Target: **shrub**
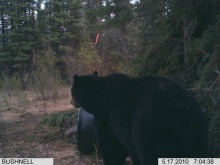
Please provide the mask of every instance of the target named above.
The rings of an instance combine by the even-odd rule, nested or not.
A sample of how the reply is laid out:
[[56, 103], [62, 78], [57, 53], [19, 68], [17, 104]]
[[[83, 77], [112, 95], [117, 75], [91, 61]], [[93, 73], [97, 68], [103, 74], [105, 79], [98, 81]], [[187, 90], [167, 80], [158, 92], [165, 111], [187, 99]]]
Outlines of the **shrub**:
[[60, 72], [56, 65], [57, 61], [54, 51], [53, 52], [50, 48], [47, 50], [42, 54], [35, 54], [33, 58], [33, 67], [32, 67], [30, 88], [34, 88], [36, 94], [38, 94], [42, 100], [46, 100], [50, 98], [57, 98], [58, 96], [58, 91], [62, 84], [62, 80], [60, 74]]

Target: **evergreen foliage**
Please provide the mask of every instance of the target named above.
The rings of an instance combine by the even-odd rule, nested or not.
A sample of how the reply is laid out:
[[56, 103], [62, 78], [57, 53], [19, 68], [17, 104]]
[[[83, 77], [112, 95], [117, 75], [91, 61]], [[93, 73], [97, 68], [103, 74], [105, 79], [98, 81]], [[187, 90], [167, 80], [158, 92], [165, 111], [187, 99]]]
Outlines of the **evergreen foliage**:
[[[209, 128], [210, 134], [209, 139], [210, 137], [210, 152], [211, 156], [218, 157], [220, 154], [219, 147], [220, 149], [220, 131], [219, 133], [220, 125], [220, 104], [219, 102], [220, 96], [220, 50], [219, 46], [220, 40], [220, 34], [219, 30], [220, 24], [220, 16], [218, 16], [215, 24], [211, 26], [204, 30], [203, 34], [200, 39], [195, 40], [192, 48], [192, 54], [190, 55], [191, 59], [189, 59], [188, 64], [189, 71], [194, 72], [195, 76], [193, 77], [192, 86], [208, 116], [209, 121], [210, 123]], [[197, 64], [195, 66], [195, 60]], [[190, 65], [193, 66], [194, 67], [190, 67]]]
[[6, 72], [6, 74], [11, 74], [14, 72], [24, 73], [28, 66], [26, 64], [30, 62], [32, 50], [36, 43], [35, 40], [36, 31], [35, 30], [35, 1], [33, 0], [26, 1], [20, 2], [13, 0], [9, 2], [2, 0], [2, 5], [1, 3], [3, 9], [1, 14], [2, 18], [1, 20], [2, 42], [0, 49], [1, 51], [0, 59], [1, 63], [1, 70]]
[[69, 110], [67, 111], [59, 112], [55, 112], [48, 115], [43, 118], [42, 117], [41, 123], [46, 124], [50, 125], [48, 126], [59, 127], [65, 127], [65, 123], [71, 123], [75, 125], [77, 124], [78, 115], [77, 111]]

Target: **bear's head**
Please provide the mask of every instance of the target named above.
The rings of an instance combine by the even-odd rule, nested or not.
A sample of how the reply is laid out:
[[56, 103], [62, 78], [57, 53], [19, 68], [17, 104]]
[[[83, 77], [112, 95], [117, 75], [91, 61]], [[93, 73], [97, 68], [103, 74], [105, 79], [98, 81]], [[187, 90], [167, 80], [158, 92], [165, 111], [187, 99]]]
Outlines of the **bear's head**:
[[89, 75], [82, 76], [76, 75], [73, 76], [73, 84], [71, 90], [72, 97], [71, 104], [73, 104], [76, 108], [81, 107], [87, 111], [91, 113], [93, 107], [94, 95], [96, 87], [96, 86], [95, 82], [98, 77], [98, 73], [96, 70], [93, 74]]

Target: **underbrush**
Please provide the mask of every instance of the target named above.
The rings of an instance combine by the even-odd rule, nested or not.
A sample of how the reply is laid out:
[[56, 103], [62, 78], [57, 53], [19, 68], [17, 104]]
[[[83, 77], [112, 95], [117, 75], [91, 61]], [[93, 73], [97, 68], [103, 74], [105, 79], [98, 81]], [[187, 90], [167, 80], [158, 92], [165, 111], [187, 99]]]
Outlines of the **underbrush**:
[[[33, 64], [29, 71], [25, 73], [16, 72], [10, 75], [6, 73], [4, 75], [0, 75], [0, 100], [1, 106], [8, 107], [13, 106], [16, 104], [23, 106], [30, 106], [30, 101], [37, 100], [43, 101], [43, 108], [46, 114], [46, 101], [52, 99], [58, 99], [61, 97], [66, 97], [63, 95], [67, 95], [67, 90], [64, 90], [67, 83], [61, 78], [60, 70], [56, 65], [57, 59], [54, 52], [50, 48], [46, 51], [38, 54], [34, 54], [33, 59]], [[68, 89], [69, 92], [69, 86]]]
[[40, 131], [29, 136], [27, 140], [30, 141], [37, 141], [41, 143], [49, 142], [50, 141], [54, 141], [58, 139], [67, 140], [67, 142], [73, 143], [75, 140], [71, 138], [72, 139], [65, 138], [65, 132], [67, 128], [72, 128], [75, 126], [76, 126], [78, 118], [78, 114], [76, 110], [73, 109], [71, 110], [62, 111], [58, 112], [54, 112], [45, 116], [41, 119], [39, 124], [37, 126]]
[[78, 116], [78, 114], [76, 110], [66, 110], [68, 111], [56, 112], [52, 113], [46, 116], [41, 119], [41, 123], [46, 124], [50, 126], [57, 127], [62, 127], [66, 128], [71, 127], [77, 124]]

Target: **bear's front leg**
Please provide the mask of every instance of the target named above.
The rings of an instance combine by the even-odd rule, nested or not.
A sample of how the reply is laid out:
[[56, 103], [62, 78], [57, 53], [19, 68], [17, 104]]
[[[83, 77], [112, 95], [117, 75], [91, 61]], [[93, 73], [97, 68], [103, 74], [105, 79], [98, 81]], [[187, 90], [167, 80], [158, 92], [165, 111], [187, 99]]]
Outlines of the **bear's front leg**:
[[128, 156], [128, 153], [124, 146], [120, 143], [114, 134], [108, 126], [104, 124], [100, 124], [102, 125], [98, 127], [97, 130], [98, 141], [100, 149], [104, 162], [105, 165], [124, 165], [125, 161]]

